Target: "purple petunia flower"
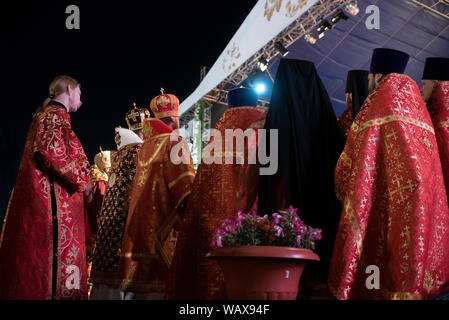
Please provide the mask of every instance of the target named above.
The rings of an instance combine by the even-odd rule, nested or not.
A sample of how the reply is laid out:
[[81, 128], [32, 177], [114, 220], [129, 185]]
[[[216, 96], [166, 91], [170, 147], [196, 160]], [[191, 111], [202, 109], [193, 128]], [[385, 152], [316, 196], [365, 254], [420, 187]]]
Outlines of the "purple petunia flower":
[[280, 215], [277, 213], [273, 213], [272, 216], [273, 225], [278, 225], [280, 222]]
[[[296, 247], [305, 247], [315, 249], [316, 241], [322, 239], [322, 229], [315, 229], [304, 224], [297, 214], [297, 209], [291, 206], [284, 210], [280, 210], [270, 215], [259, 216], [257, 213], [245, 213], [240, 210], [236, 212], [229, 218], [223, 221], [222, 225], [215, 232], [210, 245], [214, 248], [236, 245], [272, 245], [277, 242], [276, 239], [283, 238], [282, 243], [289, 246]], [[284, 243], [288, 239], [288, 243]]]
[[321, 234], [322, 230], [320, 229], [316, 229], [309, 227], [309, 232], [311, 233], [310, 240], [313, 241], [320, 240], [322, 239], [322, 235]]
[[277, 225], [274, 225], [272, 229], [273, 230], [276, 237], [283, 237], [284, 235], [284, 233], [283, 228]]
[[303, 238], [302, 235], [298, 235], [296, 238], [296, 244], [299, 248], [300, 247], [302, 239]]
[[301, 231], [301, 223], [297, 221], [295, 223], [294, 221], [292, 228], [295, 233], [300, 233]]
[[222, 229], [223, 233], [230, 233], [234, 234], [235, 233], [235, 229], [236, 225], [235, 221], [234, 221], [230, 219], [226, 219], [223, 223], [222, 225]]
[[236, 227], [241, 227], [242, 225], [242, 223], [245, 218], [245, 213], [244, 215], [243, 211], [239, 210], [240, 211], [237, 211], [235, 215], [232, 220], [232, 221]]
[[297, 214], [298, 208], [294, 208], [293, 206], [289, 206], [287, 209], [288, 212], [289, 210], [292, 214], [294, 218], [299, 218]]

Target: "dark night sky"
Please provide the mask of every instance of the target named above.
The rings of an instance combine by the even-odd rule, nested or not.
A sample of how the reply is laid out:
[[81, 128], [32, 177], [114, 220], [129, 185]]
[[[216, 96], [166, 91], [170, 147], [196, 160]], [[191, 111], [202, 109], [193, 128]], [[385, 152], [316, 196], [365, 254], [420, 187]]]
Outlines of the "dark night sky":
[[[82, 86], [82, 97], [83, 105], [79, 111], [71, 114], [72, 124], [91, 162], [100, 145], [106, 150], [114, 148], [114, 126], [126, 126], [124, 115], [131, 108], [134, 101], [140, 106], [149, 107], [150, 100], [158, 94], [161, 86], [169, 93], [175, 94], [182, 102], [199, 84], [199, 72], [201, 64], [211, 67], [256, 3], [256, 0], [233, 1], [215, 1], [124, 1], [116, 2], [94, 1], [59, 1], [54, 4], [43, 1], [2, 3], [0, 14], [1, 68], [1, 100], [0, 150], [3, 158], [0, 170], [0, 220], [4, 215], [9, 195], [14, 184], [28, 129], [33, 113], [47, 96], [49, 83], [57, 75], [66, 74], [79, 80]], [[65, 26], [67, 15], [64, 10], [71, 4], [78, 5], [80, 10], [80, 30], [68, 30]]]

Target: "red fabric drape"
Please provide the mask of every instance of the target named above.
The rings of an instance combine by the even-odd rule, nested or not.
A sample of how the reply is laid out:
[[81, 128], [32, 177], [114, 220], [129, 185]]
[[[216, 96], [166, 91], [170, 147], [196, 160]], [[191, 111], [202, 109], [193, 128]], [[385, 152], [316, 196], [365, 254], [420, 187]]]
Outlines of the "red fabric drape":
[[[438, 292], [449, 279], [449, 212], [442, 170], [433, 125], [416, 83], [406, 75], [390, 74], [384, 78], [379, 86], [369, 95], [349, 132], [345, 148], [336, 166], [336, 192], [344, 207], [341, 216], [329, 274], [329, 287], [338, 299], [419, 299]], [[373, 271], [366, 273], [369, 266], [378, 266], [380, 288], [369, 290], [366, 286], [367, 279]]]
[[347, 138], [348, 133], [351, 127], [353, 120], [353, 113], [352, 106], [353, 105], [349, 104], [342, 114], [338, 120], [339, 125], [343, 134], [344, 134], [345, 138]]
[[[89, 182], [89, 163], [81, 145], [71, 128], [69, 113], [61, 107], [49, 105], [44, 110], [34, 115], [28, 135], [14, 190], [9, 203], [0, 250], [0, 299], [51, 299], [52, 295], [53, 239], [53, 224], [58, 221], [57, 273], [55, 299], [87, 299], [87, 273], [86, 260], [83, 192]], [[53, 188], [56, 201], [56, 219], [53, 218], [51, 196]], [[49, 177], [50, 172], [54, 179], [52, 186]]]
[[[177, 240], [177, 230], [179, 230], [180, 216], [180, 207], [184, 200], [190, 193], [195, 174], [193, 163], [186, 141], [160, 120], [150, 119], [144, 121], [143, 127], [145, 138], [144, 143], [138, 153], [136, 163], [136, 172], [133, 184], [126, 226], [124, 234], [118, 273], [121, 280], [120, 288], [124, 291], [129, 291], [145, 293], [164, 293], [167, 278]], [[171, 152], [179, 151], [181, 146], [186, 150], [184, 154], [188, 163], [174, 163], [171, 158]]]
[[[221, 150], [215, 150], [214, 156], [222, 157], [223, 164], [205, 164], [203, 159], [198, 169], [185, 212], [183, 221], [174, 256], [167, 287], [167, 297], [173, 299], [224, 299], [223, 275], [216, 261], [208, 261], [205, 257], [206, 253], [210, 251], [213, 232], [221, 226], [222, 221], [228, 218], [240, 209], [248, 212], [253, 205], [257, 195], [258, 175], [257, 165], [248, 163], [247, 158], [244, 165], [236, 163], [236, 158], [241, 156], [234, 151], [234, 164], [224, 164], [224, 146], [225, 129], [240, 129], [244, 131], [251, 126], [253, 129], [263, 128], [266, 110], [254, 107], [237, 107], [226, 110], [214, 127], [221, 132], [223, 141]], [[252, 136], [248, 143], [256, 143], [256, 136]], [[214, 141], [213, 136], [208, 146]]]

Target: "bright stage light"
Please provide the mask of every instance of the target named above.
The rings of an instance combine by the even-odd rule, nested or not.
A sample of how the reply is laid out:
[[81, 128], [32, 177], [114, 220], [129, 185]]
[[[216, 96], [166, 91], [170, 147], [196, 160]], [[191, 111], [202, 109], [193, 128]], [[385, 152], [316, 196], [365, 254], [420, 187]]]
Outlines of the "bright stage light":
[[322, 24], [316, 29], [318, 33], [318, 37], [320, 40], [323, 36], [324, 38], [325, 31], [332, 29], [333, 25], [326, 20], [324, 20]]
[[354, 16], [358, 15], [359, 11], [358, 5], [356, 0], [355, 3], [351, 3], [347, 5], [346, 4], [345, 10], [349, 13]]
[[261, 94], [265, 92], [266, 90], [266, 85], [263, 83], [258, 83], [257, 85], [256, 83], [255, 90], [258, 94]]
[[345, 14], [341, 9], [339, 12], [339, 13], [334, 16], [331, 20], [332, 24], [334, 24], [335, 25], [338, 21], [342, 20], [340, 19], [347, 20], [348, 18], [347, 14], [346, 16]]
[[311, 44], [315, 44], [317, 40], [315, 37], [314, 37], [309, 33], [305, 34], [304, 37], [305, 41], [306, 41]]

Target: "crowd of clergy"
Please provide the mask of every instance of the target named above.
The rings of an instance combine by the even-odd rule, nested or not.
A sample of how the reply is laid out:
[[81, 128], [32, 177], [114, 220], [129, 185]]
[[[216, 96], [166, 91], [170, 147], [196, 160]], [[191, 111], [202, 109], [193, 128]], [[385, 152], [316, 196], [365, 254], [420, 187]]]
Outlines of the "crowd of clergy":
[[[81, 143], [72, 129], [69, 114], [81, 108], [81, 91], [78, 81], [68, 76], [58, 76], [50, 84], [48, 98], [34, 114], [28, 134], [15, 186], [11, 194], [0, 237], [0, 299], [43, 299], [142, 300], [181, 299], [185, 300], [226, 299], [225, 279], [217, 262], [207, 258], [214, 232], [238, 210], [263, 216], [293, 206], [306, 224], [322, 230], [322, 238], [315, 250], [321, 260], [307, 267], [301, 279], [298, 299], [432, 299], [445, 293], [449, 286], [449, 58], [431, 57], [426, 59], [420, 84], [407, 75], [408, 54], [394, 49], [378, 48], [372, 52], [370, 70], [348, 70], [346, 85], [346, 111], [337, 119], [328, 94], [313, 63], [305, 60], [281, 59], [274, 82], [269, 108], [258, 106], [258, 97], [251, 88], [237, 88], [228, 92], [228, 107], [213, 127], [224, 136], [227, 129], [256, 129], [244, 148], [258, 147], [257, 129], [278, 130], [277, 147], [278, 170], [272, 175], [260, 175], [261, 163], [200, 163], [195, 171], [187, 142], [179, 133], [179, 99], [174, 95], [163, 92], [152, 99], [149, 108], [133, 106], [125, 115], [128, 128], [116, 127], [115, 135], [116, 150], [100, 150], [90, 165]], [[373, 266], [379, 270], [379, 287], [367, 286], [368, 269]], [[173, 161], [171, 154], [183, 150], [184, 161]]]

